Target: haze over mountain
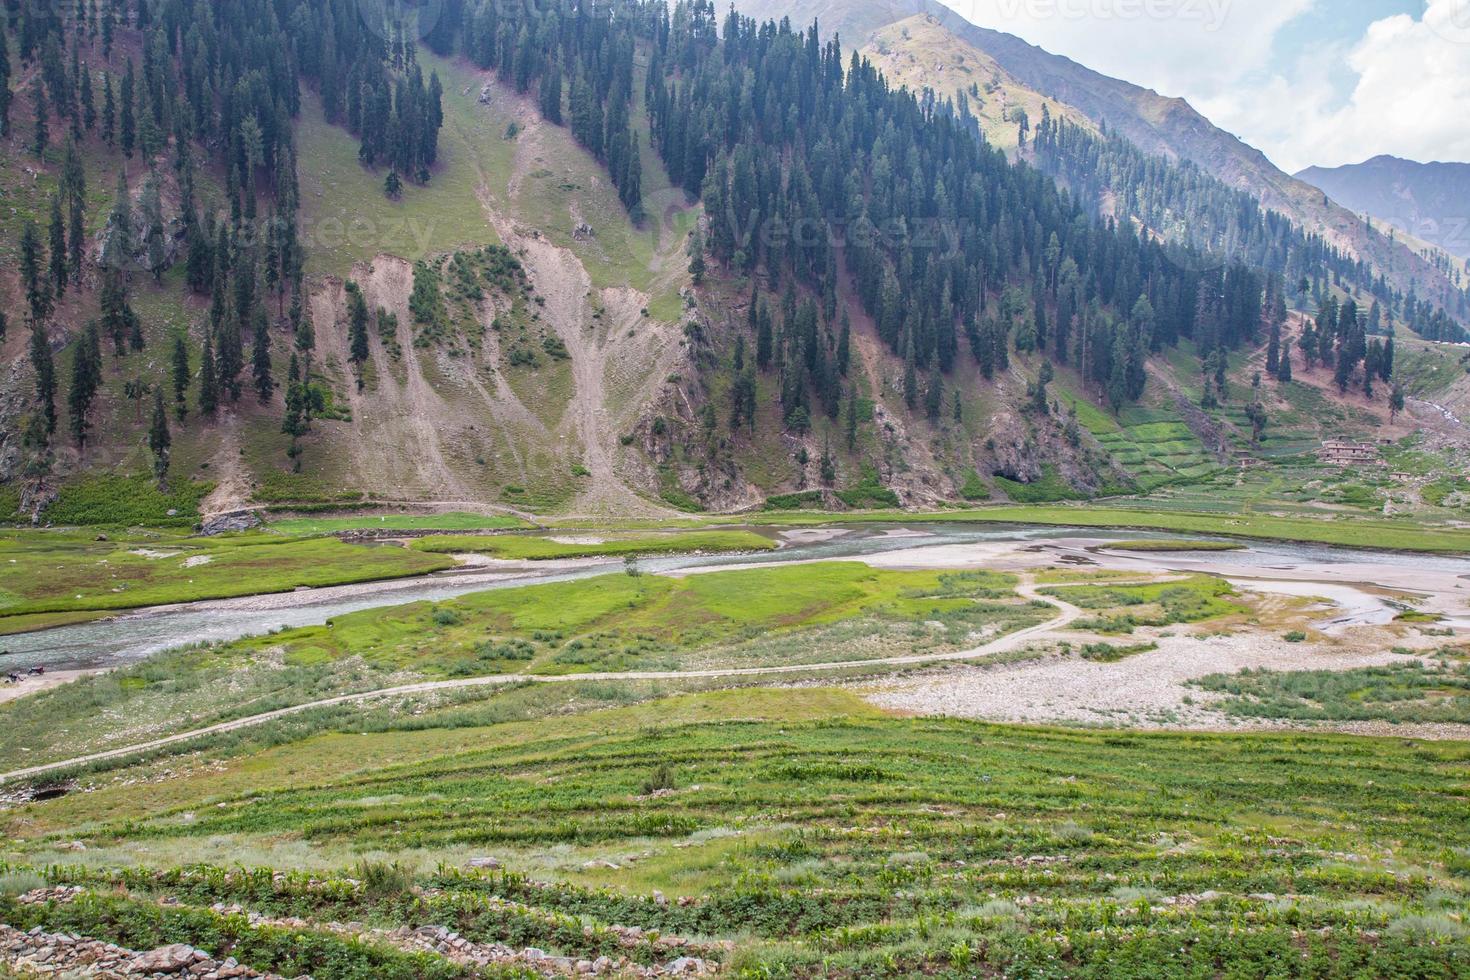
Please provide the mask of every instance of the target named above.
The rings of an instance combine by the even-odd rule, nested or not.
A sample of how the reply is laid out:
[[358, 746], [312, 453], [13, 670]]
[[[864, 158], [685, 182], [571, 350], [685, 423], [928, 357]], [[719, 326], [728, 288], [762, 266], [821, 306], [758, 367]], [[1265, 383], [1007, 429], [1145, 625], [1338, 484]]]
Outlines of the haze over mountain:
[[1311, 167], [1296, 176], [1320, 189], [1344, 205], [1400, 229], [1462, 258], [1470, 258], [1470, 163], [1420, 163], [1383, 154], [1359, 164], [1333, 168]]

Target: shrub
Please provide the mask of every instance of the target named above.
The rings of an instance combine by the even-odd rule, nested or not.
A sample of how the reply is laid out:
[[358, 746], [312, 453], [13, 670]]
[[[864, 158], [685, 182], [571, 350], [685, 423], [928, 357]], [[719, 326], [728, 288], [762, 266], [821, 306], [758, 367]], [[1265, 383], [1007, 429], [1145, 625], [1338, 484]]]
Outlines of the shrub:
[[965, 481], [960, 490], [960, 495], [964, 500], [972, 502], [985, 500], [989, 499], [991, 495], [989, 490], [982, 481], [978, 473], [972, 469], [967, 472]]
[[91, 476], [61, 487], [57, 499], [44, 511], [43, 518], [56, 524], [73, 525], [115, 525], [190, 526], [199, 520], [198, 504], [213, 488], [212, 484], [176, 480], [167, 493], [160, 492], [151, 476]]
[[788, 494], [771, 496], [764, 502], [763, 509], [769, 511], [785, 511], [820, 508], [822, 501], [822, 495], [820, 491], [814, 490]]
[[1078, 491], [1062, 478], [1054, 465], [1049, 464], [1044, 467], [1041, 478], [1030, 483], [1022, 483], [998, 473], [994, 477], [997, 484], [1011, 500], [1017, 503], [1040, 503], [1087, 499], [1087, 495]]
[[1295, 630], [1285, 634], [1283, 638], [1287, 643], [1299, 643], [1303, 642], [1307, 639], [1307, 635], [1303, 631]]
[[673, 790], [676, 786], [674, 772], [667, 764], [658, 766], [642, 784], [641, 789], [641, 795], [647, 796], [659, 791]]
[[361, 861], [356, 866], [354, 875], [362, 884], [365, 895], [374, 899], [391, 898], [408, 892], [413, 887], [413, 876], [411, 871], [399, 862]]

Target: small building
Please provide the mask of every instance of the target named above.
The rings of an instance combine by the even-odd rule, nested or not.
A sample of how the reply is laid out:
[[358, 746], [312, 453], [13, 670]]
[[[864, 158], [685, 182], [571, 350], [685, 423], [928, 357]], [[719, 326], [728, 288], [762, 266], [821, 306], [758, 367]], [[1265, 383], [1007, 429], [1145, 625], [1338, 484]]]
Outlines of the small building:
[[1380, 451], [1378, 447], [1372, 444], [1343, 439], [1324, 440], [1319, 456], [1321, 461], [1330, 465], [1345, 466], [1360, 464], [1377, 464], [1381, 462]]

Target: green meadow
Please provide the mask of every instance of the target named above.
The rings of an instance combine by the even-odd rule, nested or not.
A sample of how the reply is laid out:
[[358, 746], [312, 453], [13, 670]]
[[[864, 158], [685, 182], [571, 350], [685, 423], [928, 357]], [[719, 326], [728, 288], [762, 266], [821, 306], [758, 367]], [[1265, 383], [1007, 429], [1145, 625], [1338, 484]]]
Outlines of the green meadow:
[[[318, 735], [156, 781], [126, 787], [112, 782], [10, 812], [5, 829], [14, 881], [77, 884], [81, 898], [26, 905], [0, 898], [7, 921], [128, 942], [188, 941], [228, 949], [257, 969], [309, 963], [315, 977], [406, 976], [383, 965], [373, 974], [346, 955], [391, 957], [381, 940], [337, 951], [341, 926], [445, 925], [471, 941], [530, 946], [581, 960], [607, 954], [625, 964], [667, 963], [681, 953], [700, 956], [735, 977], [1006, 976], [1061, 977], [1458, 977], [1470, 969], [1470, 813], [1462, 800], [1470, 763], [1465, 744], [1290, 734], [1235, 736], [1036, 729], [929, 718], [887, 718], [851, 694], [817, 689], [717, 691], [574, 715], [470, 728], [435, 728], [432, 714], [411, 729]], [[281, 944], [220, 905], [269, 916], [295, 916], [298, 959], [286, 960]], [[437, 956], [416, 965], [420, 976], [469, 976]], [[493, 857], [500, 870], [468, 869], [474, 857]], [[641, 935], [620, 939], [610, 926], [638, 925]], [[60, 849], [77, 838], [89, 848], [79, 856]]]
[[400, 549], [353, 545], [331, 538], [295, 539], [257, 532], [200, 539], [173, 532], [131, 532], [112, 537], [73, 531], [0, 531], [0, 568], [7, 570], [0, 591], [0, 627], [11, 617], [48, 614], [67, 616], [200, 600], [235, 597], [420, 575], [454, 566], [450, 558]]
[[1015, 578], [994, 573], [884, 572], [858, 563], [829, 563], [720, 572], [678, 578], [619, 574], [470, 594], [455, 599], [373, 609], [337, 617], [324, 625], [287, 630], [229, 643], [177, 650], [15, 702], [4, 709], [5, 725], [0, 727], [0, 758], [38, 763], [80, 755], [83, 748], [106, 749], [137, 744], [143, 730], [156, 737], [343, 694], [381, 689], [414, 681], [497, 676], [551, 676], [813, 664], [837, 660], [856, 663], [896, 656], [960, 651], [1055, 617], [1052, 606], [1023, 602], [1014, 592]]
[[586, 535], [560, 538], [536, 536], [429, 536], [414, 542], [414, 550], [435, 553], [480, 553], [507, 560], [546, 560], [579, 558], [640, 556], [678, 553], [764, 551], [774, 550], [777, 544], [768, 537], [749, 531], [689, 531], [675, 534], [629, 534], [598, 536]]

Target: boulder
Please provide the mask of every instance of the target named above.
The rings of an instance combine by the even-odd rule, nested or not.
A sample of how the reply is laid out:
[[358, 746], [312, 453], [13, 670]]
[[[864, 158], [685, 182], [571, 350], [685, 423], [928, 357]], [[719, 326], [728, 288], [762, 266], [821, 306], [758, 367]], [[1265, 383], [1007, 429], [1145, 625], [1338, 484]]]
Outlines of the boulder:
[[199, 959], [208, 958], [187, 944], [172, 944], [139, 955], [131, 962], [130, 969], [140, 973], [178, 973], [192, 965]]
[[217, 515], [206, 520], [202, 526], [200, 533], [205, 536], [213, 536], [228, 533], [247, 531], [261, 527], [263, 523], [255, 511], [241, 510]]

